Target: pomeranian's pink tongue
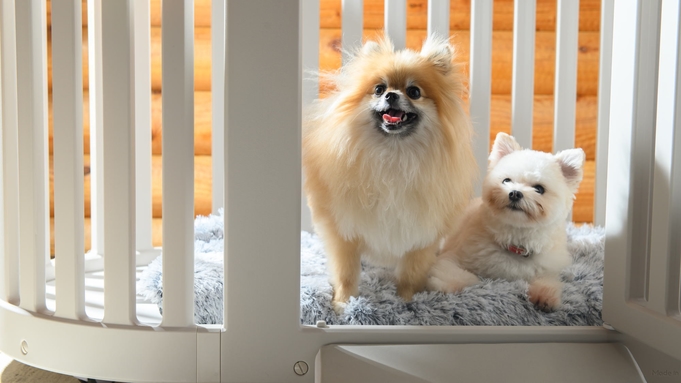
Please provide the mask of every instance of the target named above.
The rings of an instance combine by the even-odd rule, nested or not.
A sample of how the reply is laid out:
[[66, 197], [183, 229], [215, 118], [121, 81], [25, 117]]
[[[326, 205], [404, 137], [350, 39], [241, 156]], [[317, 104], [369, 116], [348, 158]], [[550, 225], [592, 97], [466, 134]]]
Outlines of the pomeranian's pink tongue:
[[385, 122], [390, 123], [396, 123], [401, 121], [404, 113], [403, 111], [399, 111], [391, 109], [386, 113], [382, 116]]

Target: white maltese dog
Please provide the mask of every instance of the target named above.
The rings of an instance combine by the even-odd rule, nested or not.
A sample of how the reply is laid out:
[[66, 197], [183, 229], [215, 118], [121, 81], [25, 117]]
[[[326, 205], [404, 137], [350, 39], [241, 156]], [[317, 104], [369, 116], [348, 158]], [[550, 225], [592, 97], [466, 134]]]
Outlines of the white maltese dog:
[[514, 138], [504, 133], [498, 133], [489, 160], [488, 174], [484, 181], [482, 198], [474, 199], [464, 213], [453, 235], [447, 239], [437, 261], [431, 269], [428, 282], [428, 289], [452, 293], [480, 282], [478, 276], [485, 278], [513, 280], [526, 280], [529, 284], [528, 299], [542, 310], [549, 311], [556, 309], [561, 303], [562, 284], [559, 273], [573, 261], [567, 249], [566, 223], [573, 204], [574, 196], [583, 177], [584, 151], [578, 148], [561, 151], [555, 155], [531, 150], [523, 150]]

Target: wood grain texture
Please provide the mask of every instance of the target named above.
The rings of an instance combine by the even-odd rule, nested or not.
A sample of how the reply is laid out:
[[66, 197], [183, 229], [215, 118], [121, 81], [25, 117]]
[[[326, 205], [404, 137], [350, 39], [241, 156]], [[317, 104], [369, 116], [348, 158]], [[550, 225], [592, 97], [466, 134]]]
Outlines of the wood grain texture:
[[[577, 98], [576, 133], [576, 146], [583, 148], [589, 160], [595, 159], [597, 113], [598, 104], [596, 96], [582, 96]], [[211, 92], [195, 92], [195, 115], [194, 151], [196, 156], [210, 155], [212, 151], [211, 143], [212, 131]], [[544, 151], [552, 151], [554, 99], [552, 95], [536, 95], [534, 105], [534, 133], [533, 148]], [[510, 133], [511, 115], [511, 95], [492, 95], [491, 113], [491, 124], [492, 128], [490, 134], [492, 138], [500, 131]], [[152, 151], [154, 155], [162, 155], [162, 102], [160, 93], [153, 93], [152, 98]], [[89, 126], [89, 95], [85, 91], [84, 98], [83, 116], [84, 128], [84, 154], [90, 154], [89, 141], [90, 137]], [[49, 136], [50, 148], [53, 138], [52, 117], [52, 104], [50, 101], [50, 127]]]
[[[580, 30], [587, 31], [598, 31], [600, 26], [600, 0], [580, 0]], [[470, 26], [470, 0], [450, 0], [450, 29], [459, 30], [468, 30]], [[493, 26], [495, 30], [513, 30], [513, 0], [494, 0]], [[320, 27], [325, 28], [340, 28], [341, 18], [341, 0], [320, 0]], [[407, 29], [426, 29], [427, 23], [427, 0], [407, 0], [407, 14]], [[556, 0], [537, 0], [537, 19], [536, 30], [555, 30], [556, 20]], [[364, 23], [366, 28], [383, 28], [383, 18], [384, 0], [364, 0]], [[194, 0], [195, 23], [196, 27], [210, 27], [211, 0]], [[151, 16], [150, 22], [152, 26], [161, 26], [161, 0], [150, 0]], [[87, 0], [82, 0], [83, 25], [87, 25]], [[48, 25], [51, 25], [51, 1], [47, 0], [47, 15]]]
[[[600, 25], [600, 0], [580, 0], [579, 29], [582, 31], [599, 31]], [[450, 0], [450, 30], [470, 30], [470, 0]], [[537, 0], [536, 14], [537, 18], [536, 29], [540, 31], [554, 31], [556, 26], [556, 0]], [[320, 28], [341, 28], [341, 0], [320, 0]], [[513, 0], [494, 0], [493, 30], [505, 30], [509, 31], [513, 29]], [[407, 0], [407, 29], [427, 29], [427, 0]], [[384, 25], [384, 0], [364, 0], [364, 27], [370, 29], [382, 29]]]
[[[210, 156], [194, 156], [194, 176], [195, 214], [204, 215], [210, 214], [212, 209], [212, 162]], [[155, 154], [152, 158], [152, 211], [153, 217], [162, 217], [162, 157]], [[90, 214], [91, 195], [90, 190], [90, 155], [84, 155], [84, 216], [89, 218]], [[50, 216], [54, 217], [54, 187], [53, 185], [54, 175], [52, 167], [52, 158], [50, 157], [50, 183], [49, 187], [50, 195]]]
[[[592, 95], [597, 95], [598, 89], [599, 49], [599, 32], [580, 32], [578, 44], [577, 96]], [[492, 94], [510, 94], [512, 88], [513, 48], [513, 34], [509, 31], [494, 31], [492, 38]], [[555, 32], [542, 31], [536, 33], [535, 68], [534, 89], [536, 94], [553, 94], [555, 75], [555, 45], [556, 37]], [[341, 29], [321, 29], [320, 34], [320, 71], [334, 71], [341, 67]], [[466, 31], [452, 31], [451, 41], [457, 48], [455, 61], [461, 64], [467, 76], [470, 57], [470, 33]], [[426, 36], [426, 30], [408, 30], [406, 43], [408, 48], [418, 50]], [[381, 35], [382, 31], [378, 29], [364, 29], [364, 39], [374, 39]], [[320, 84], [321, 92], [326, 92], [329, 84]]]
[[[163, 235], [162, 231], [162, 218], [152, 218], [152, 245], [155, 247], [162, 246], [162, 239]], [[87, 216], [84, 220], [84, 252], [91, 250], [91, 219]], [[50, 231], [51, 235], [50, 240], [50, 253], [52, 258], [55, 257], [54, 232], [54, 218], [50, 218]], [[0, 383], [4, 383], [5, 382], [0, 380]], [[43, 383], [48, 381], [39, 381]]]
[[[211, 0], [194, 0], [194, 21], [196, 27], [210, 27], [211, 17]], [[148, 0], [150, 3], [150, 7], [151, 13], [150, 22], [152, 26], [161, 26], [162, 22], [161, 11], [162, 0]], [[83, 26], [87, 26], [87, 0], [82, 0], [82, 14]], [[51, 26], [51, 1], [47, 0], [47, 21], [48, 27]]]
[[0, 383], [42, 383], [46, 382], [53, 383], [80, 383], [81, 381], [71, 376], [61, 374], [40, 369], [12, 360], [8, 365], [3, 368], [0, 377]]
[[[210, 27], [196, 27], [194, 31], [195, 35], [194, 39], [195, 47], [194, 46], [195, 60], [194, 68], [195, 74], [195, 90], [210, 91], [211, 85], [211, 44]], [[161, 27], [151, 27], [151, 73], [152, 89], [155, 91], [161, 91], [162, 85], [162, 63], [161, 54], [162, 48], [161, 31]], [[86, 28], [83, 28], [82, 35], [83, 85], [84, 89], [88, 89], [89, 85], [88, 50], [88, 38]], [[48, 86], [50, 90], [52, 86], [52, 44], [51, 33], [48, 32], [48, 39], [47, 43], [48, 55]]]
[[[593, 213], [593, 160], [595, 156], [599, 44], [600, 0], [581, 0], [578, 64], [576, 146], [584, 148], [588, 160], [584, 182], [575, 205], [574, 220], [580, 222], [591, 222]], [[211, 71], [210, 0], [196, 0], [195, 5], [195, 152], [195, 210], [197, 214], [210, 214], [211, 164], [211, 112], [210, 75]], [[537, 0], [537, 27], [535, 62], [535, 88], [533, 149], [551, 151], [553, 143], [553, 92], [555, 52], [556, 0]], [[494, 0], [493, 60], [492, 73], [492, 124], [490, 140], [500, 131], [510, 132], [511, 100], [513, 0]], [[152, 84], [152, 121], [153, 181], [153, 213], [155, 217], [161, 217], [161, 145], [162, 137], [161, 64], [161, 0], [151, 0]], [[340, 64], [340, 0], [320, 0], [320, 70], [336, 70]], [[469, 56], [470, 0], [451, 0], [450, 20], [452, 42], [458, 47], [457, 60], [467, 72]], [[407, 0], [407, 47], [418, 50], [426, 35], [427, 13], [427, 0]], [[384, 0], [364, 0], [364, 34], [366, 39], [380, 35], [383, 27]], [[83, 61], [84, 89], [88, 88], [86, 0], [83, 0]], [[84, 92], [84, 139], [87, 173], [89, 161], [89, 133], [88, 92]], [[51, 85], [51, 41], [48, 28], [48, 80]], [[85, 214], [89, 217], [89, 176], [85, 175], [86, 189]], [[47, 0], [48, 26], [51, 16], [51, 2]], [[52, 140], [52, 115], [50, 110], [50, 148]]]
[[[195, 194], [195, 215], [210, 215], [212, 205], [211, 196], [212, 180], [211, 176], [212, 164], [210, 156], [195, 156], [194, 190]], [[592, 159], [585, 163], [585, 174], [575, 206], [574, 221], [579, 222], [592, 222], [593, 206], [595, 163]], [[153, 179], [152, 194], [153, 205], [152, 212], [154, 218], [160, 218], [162, 214], [162, 161], [160, 156], [152, 156], [152, 175]], [[89, 174], [84, 174], [85, 188], [84, 192], [85, 196], [84, 206], [85, 210], [84, 217], [90, 217], [90, 179]], [[54, 217], [53, 208], [54, 203], [52, 181], [53, 177], [51, 172], [50, 177], [50, 216]], [[89, 155], [84, 158], [85, 166], [89, 166]]]
[[[599, 32], [584, 31], [579, 33], [578, 70], [577, 95], [596, 95], [598, 87]], [[513, 33], [509, 31], [493, 31], [492, 46], [492, 94], [510, 94], [512, 81]], [[555, 31], [540, 31], [536, 33], [535, 52], [535, 94], [552, 94], [554, 85], [555, 59]], [[210, 27], [195, 28], [195, 91], [211, 91], [211, 49]], [[339, 68], [341, 61], [340, 47], [341, 29], [320, 29], [320, 71], [331, 71]], [[151, 73], [153, 91], [160, 92], [162, 87], [161, 33], [160, 26], [151, 29]], [[456, 61], [462, 64], [467, 72], [470, 47], [470, 33], [466, 31], [451, 31], [453, 44], [457, 47]], [[419, 50], [426, 35], [426, 30], [407, 30], [407, 48]], [[83, 30], [83, 85], [86, 90], [89, 85], [87, 58], [87, 33]], [[364, 29], [364, 39], [374, 39], [383, 34], [381, 29]], [[48, 80], [50, 88], [52, 83], [52, 64], [50, 59], [48, 63]], [[48, 42], [48, 55], [51, 57], [51, 38]]]
[[[584, 178], [582, 182], [574, 204], [573, 213], [573, 221], [579, 223], [593, 223], [594, 182], [595, 166], [595, 161], [586, 161], [584, 169]], [[154, 246], [162, 246], [162, 218], [157, 217], [152, 219], [152, 242]], [[84, 218], [84, 251], [89, 250], [91, 241], [91, 221], [89, 217]], [[50, 244], [51, 254], [54, 254], [54, 218], [50, 218], [50, 223], [51, 239]], [[205, 205], [211, 202], [204, 203], [202, 197], [198, 197], [195, 206]], [[210, 209], [206, 212], [196, 214], [205, 215], [210, 214]], [[198, 212], [198, 208], [194, 211]]]

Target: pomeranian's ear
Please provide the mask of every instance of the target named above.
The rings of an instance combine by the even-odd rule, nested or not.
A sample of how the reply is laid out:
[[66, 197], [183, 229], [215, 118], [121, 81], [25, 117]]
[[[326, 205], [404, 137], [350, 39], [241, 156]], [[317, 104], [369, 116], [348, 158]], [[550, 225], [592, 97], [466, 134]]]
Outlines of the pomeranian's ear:
[[585, 152], [580, 148], [564, 150], [556, 154], [555, 157], [559, 164], [564, 177], [565, 177], [567, 183], [573, 193], [576, 192], [583, 177], [583, 167], [585, 160]]
[[513, 137], [503, 132], [499, 132], [496, 137], [492, 150], [489, 157], [489, 169], [493, 168], [498, 163], [500, 159], [509, 154], [515, 151], [522, 150], [522, 148]]
[[390, 52], [394, 51], [394, 46], [389, 38], [386, 37], [378, 41], [368, 41], [362, 46], [361, 50], [361, 54], [365, 56], [377, 53]]
[[444, 74], [448, 74], [452, 68], [452, 61], [454, 53], [451, 46], [447, 40], [431, 34], [426, 40], [422, 46], [421, 55], [429, 60]]

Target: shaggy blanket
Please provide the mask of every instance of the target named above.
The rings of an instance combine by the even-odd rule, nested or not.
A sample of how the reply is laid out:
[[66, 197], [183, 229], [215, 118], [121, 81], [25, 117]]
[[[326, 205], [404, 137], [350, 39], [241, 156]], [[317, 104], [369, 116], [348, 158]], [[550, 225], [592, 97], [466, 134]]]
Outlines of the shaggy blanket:
[[[556, 311], [548, 313], [537, 310], [527, 299], [528, 284], [523, 281], [511, 281], [483, 279], [482, 283], [455, 294], [446, 294], [438, 292], [423, 292], [416, 294], [411, 302], [405, 302], [397, 296], [392, 270], [363, 263], [359, 297], [351, 299], [343, 315], [336, 315], [331, 306], [332, 289], [328, 281], [325, 252], [319, 236], [302, 231], [301, 236], [301, 285], [300, 300], [302, 324], [313, 324], [322, 319], [328, 324], [373, 325], [509, 325], [602, 326], [601, 310], [602, 306], [604, 228], [585, 225], [579, 227], [569, 224], [567, 228], [569, 250], [575, 261], [560, 276], [564, 282], [562, 307]], [[207, 217], [198, 217], [195, 222], [195, 322], [201, 324], [223, 323], [223, 220], [221, 214]], [[161, 307], [163, 295], [161, 280], [162, 260], [159, 256], [143, 273], [138, 283], [137, 293]]]

